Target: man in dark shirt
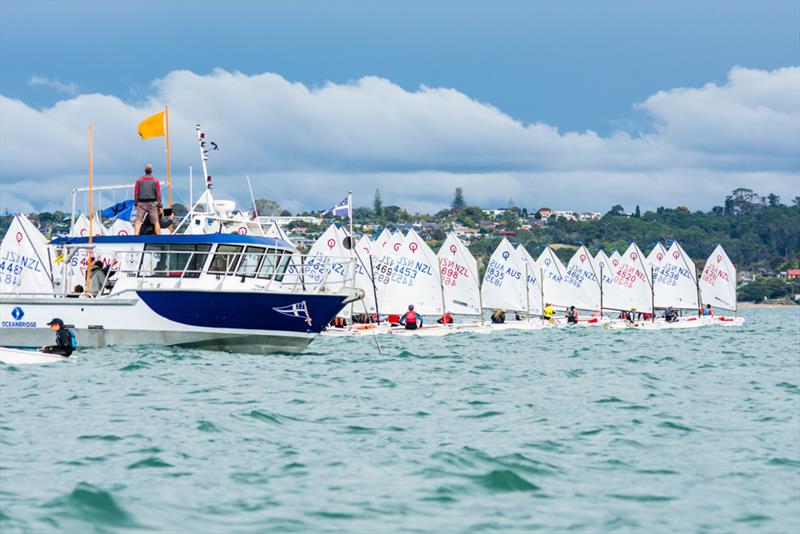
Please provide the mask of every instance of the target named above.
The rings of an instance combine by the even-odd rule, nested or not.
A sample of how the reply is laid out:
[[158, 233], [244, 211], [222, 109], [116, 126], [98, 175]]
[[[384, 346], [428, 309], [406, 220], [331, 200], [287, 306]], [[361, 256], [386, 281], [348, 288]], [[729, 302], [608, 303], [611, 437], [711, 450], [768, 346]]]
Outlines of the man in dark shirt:
[[134, 198], [136, 209], [135, 234], [139, 235], [143, 219], [148, 218], [154, 227], [154, 232], [156, 235], [160, 234], [161, 227], [160, 220], [160, 210], [162, 206], [160, 185], [157, 179], [152, 176], [153, 168], [151, 164], [145, 165], [145, 175], [138, 178], [135, 185]]
[[40, 349], [44, 352], [51, 354], [57, 354], [68, 358], [74, 350], [74, 345], [73, 343], [74, 335], [69, 329], [65, 328], [62, 320], [58, 318], [53, 318], [48, 324], [52, 331], [56, 333], [56, 344], [51, 346], [44, 346]]

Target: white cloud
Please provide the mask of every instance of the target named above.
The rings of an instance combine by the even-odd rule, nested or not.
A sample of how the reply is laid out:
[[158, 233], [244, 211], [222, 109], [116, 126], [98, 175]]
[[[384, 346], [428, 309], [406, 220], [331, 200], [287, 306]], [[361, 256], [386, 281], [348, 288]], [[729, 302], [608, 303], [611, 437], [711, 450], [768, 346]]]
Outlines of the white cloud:
[[28, 82], [28, 85], [35, 87], [40, 86], [52, 88], [58, 92], [70, 95], [77, 94], [78, 88], [76, 84], [72, 83], [65, 83], [56, 78], [52, 79], [36, 75], [33, 75]]
[[383, 78], [367, 77], [345, 84], [329, 83], [313, 89], [270, 73], [252, 76], [220, 70], [204, 75], [177, 70], [154, 82], [150, 98], [132, 104], [110, 95], [82, 94], [40, 110], [0, 95], [0, 203], [42, 207], [65, 206], [70, 189], [82, 183], [88, 156], [87, 123], [94, 123], [96, 183], [132, 182], [146, 161], [152, 161], [163, 176], [163, 142], [158, 139], [140, 141], [135, 131], [139, 121], [169, 104], [174, 177], [178, 199], [186, 197], [186, 171], [191, 163], [200, 177], [198, 151], [194, 138], [194, 124], [200, 122], [222, 149], [211, 156], [210, 169], [219, 190], [244, 202], [248, 197], [243, 176], [250, 173], [258, 196], [274, 198], [291, 209], [327, 208], [349, 188], [354, 189], [357, 205], [370, 205], [375, 188], [381, 188], [385, 203], [405, 206], [413, 210], [430, 211], [448, 204], [455, 186], [464, 186], [468, 200], [486, 205], [504, 205], [511, 196], [521, 206], [603, 210], [616, 203], [647, 208], [684, 204], [697, 209], [719, 204], [727, 191], [743, 185], [789, 198], [800, 193], [800, 67], [766, 71], [735, 67], [724, 84], [661, 91], [636, 106], [652, 117], [652, 129], [639, 135], [620, 131], [604, 138], [590, 131], [563, 133], [544, 123], [523, 124], [488, 104], [479, 102], [453, 89], [424, 87], [410, 92]]

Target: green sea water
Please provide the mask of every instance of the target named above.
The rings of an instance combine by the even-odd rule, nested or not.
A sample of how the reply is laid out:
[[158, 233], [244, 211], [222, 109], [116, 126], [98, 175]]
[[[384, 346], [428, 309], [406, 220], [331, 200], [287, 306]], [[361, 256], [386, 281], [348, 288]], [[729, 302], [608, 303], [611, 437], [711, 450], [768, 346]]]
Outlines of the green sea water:
[[378, 354], [372, 339], [318, 338], [303, 355], [256, 356], [151, 347], [81, 350], [78, 362], [40, 366], [0, 366], [0, 532], [4, 532], [409, 532], [575, 531], [580, 532], [800, 532], [800, 313], [797, 309], [745, 310], [746, 324], [739, 328], [714, 327], [667, 331], [615, 331], [587, 327], [432, 338], [382, 337], [383, 355]]

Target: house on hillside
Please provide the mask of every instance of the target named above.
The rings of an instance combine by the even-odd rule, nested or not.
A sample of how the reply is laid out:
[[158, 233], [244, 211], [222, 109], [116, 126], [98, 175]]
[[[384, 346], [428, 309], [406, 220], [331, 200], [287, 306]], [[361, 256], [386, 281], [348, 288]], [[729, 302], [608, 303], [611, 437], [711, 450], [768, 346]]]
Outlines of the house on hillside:
[[504, 215], [508, 208], [497, 208], [499, 209], [482, 210], [485, 216], [493, 220]]

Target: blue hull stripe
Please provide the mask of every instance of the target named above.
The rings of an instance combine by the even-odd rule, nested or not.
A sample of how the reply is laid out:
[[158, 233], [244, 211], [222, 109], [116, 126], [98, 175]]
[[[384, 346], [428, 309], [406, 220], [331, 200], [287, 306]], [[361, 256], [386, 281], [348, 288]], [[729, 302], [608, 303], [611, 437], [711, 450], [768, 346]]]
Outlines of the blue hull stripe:
[[[155, 313], [167, 319], [183, 324], [200, 327], [282, 331], [308, 333], [319, 333], [335, 316], [343, 307], [344, 296], [309, 294], [235, 293], [231, 292], [157, 291], [138, 290], [138, 295]], [[302, 317], [289, 316], [279, 313], [272, 308], [288, 308], [305, 300], [311, 320], [311, 325]]]

